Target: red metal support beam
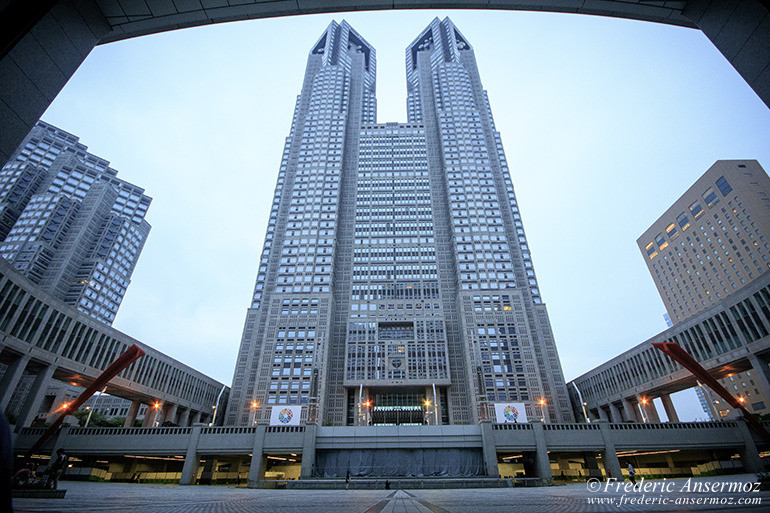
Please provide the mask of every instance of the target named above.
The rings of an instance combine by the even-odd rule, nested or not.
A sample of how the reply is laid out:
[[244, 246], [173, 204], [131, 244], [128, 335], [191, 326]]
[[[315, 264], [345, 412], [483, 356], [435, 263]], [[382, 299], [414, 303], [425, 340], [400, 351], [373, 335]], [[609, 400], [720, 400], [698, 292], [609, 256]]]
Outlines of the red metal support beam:
[[683, 348], [679, 345], [673, 342], [661, 342], [652, 344], [655, 348], [660, 350], [668, 356], [688, 370], [702, 383], [708, 386], [728, 403], [732, 407], [739, 410], [743, 413], [745, 419], [766, 441], [770, 442], [770, 434], [754, 415], [747, 410], [740, 401], [734, 397], [704, 368]]
[[62, 413], [34, 444], [27, 454], [28, 457], [36, 450], [40, 448], [45, 442], [59, 427], [66, 416], [75, 411], [97, 391], [105, 387], [107, 383], [125, 368], [145, 354], [145, 352], [136, 345], [133, 345], [119, 357], [98, 377], [94, 380], [76, 400], [64, 407]]

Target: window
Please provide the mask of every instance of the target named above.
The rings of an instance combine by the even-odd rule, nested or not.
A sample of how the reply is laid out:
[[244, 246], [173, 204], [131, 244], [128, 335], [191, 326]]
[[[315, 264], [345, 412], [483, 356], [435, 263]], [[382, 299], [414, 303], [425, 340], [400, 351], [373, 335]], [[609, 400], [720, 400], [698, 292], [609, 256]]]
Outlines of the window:
[[723, 175], [716, 181], [716, 185], [722, 195], [726, 197], [732, 190], [732, 188], [729, 183]]
[[689, 209], [694, 219], [697, 219], [698, 216], [702, 214], [703, 210], [702, 206], [697, 202], [695, 202], [691, 205], [690, 205]]
[[717, 204], [719, 200], [716, 194], [711, 187], [705, 192], [703, 193], [703, 197], [707, 204], [709, 208], [710, 208]]

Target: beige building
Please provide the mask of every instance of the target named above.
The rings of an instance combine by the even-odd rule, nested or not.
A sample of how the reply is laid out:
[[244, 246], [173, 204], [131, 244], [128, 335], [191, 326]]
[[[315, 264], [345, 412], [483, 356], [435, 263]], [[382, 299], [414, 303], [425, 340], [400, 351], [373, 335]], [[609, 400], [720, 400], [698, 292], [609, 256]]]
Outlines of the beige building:
[[[678, 324], [741, 288], [770, 268], [770, 190], [770, 178], [756, 160], [725, 160], [715, 162], [637, 241], [672, 322]], [[749, 411], [768, 414], [770, 402], [755, 384], [749, 370], [740, 374], [729, 376], [719, 381], [736, 397], [742, 399]], [[731, 408], [712, 392], [713, 407], [711, 413], [718, 419], [730, 415]]]
[[744, 286], [770, 267], [770, 243], [767, 238], [770, 231], [770, 179], [756, 160], [717, 162], [662, 215], [637, 241], [669, 315], [674, 323], [681, 322]]

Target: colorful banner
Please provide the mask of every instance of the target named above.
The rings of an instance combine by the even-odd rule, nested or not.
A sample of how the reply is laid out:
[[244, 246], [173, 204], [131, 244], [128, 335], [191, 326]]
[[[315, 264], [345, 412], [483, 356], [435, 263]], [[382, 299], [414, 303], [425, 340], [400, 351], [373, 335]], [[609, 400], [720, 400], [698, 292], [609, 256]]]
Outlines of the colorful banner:
[[302, 406], [296, 406], [281, 405], [277, 406], [272, 406], [271, 413], [270, 426], [285, 426], [300, 425]]
[[507, 423], [526, 423], [528, 422], [524, 403], [495, 403], [496, 422], [500, 424]]

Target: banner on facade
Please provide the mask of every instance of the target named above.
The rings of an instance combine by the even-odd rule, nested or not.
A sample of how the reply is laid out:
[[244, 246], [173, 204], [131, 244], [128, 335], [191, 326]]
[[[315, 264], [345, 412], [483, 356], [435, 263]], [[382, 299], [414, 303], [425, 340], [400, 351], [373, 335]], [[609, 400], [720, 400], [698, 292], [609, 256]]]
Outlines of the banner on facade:
[[302, 406], [296, 406], [281, 405], [277, 406], [272, 406], [271, 413], [270, 426], [283, 426], [300, 425]]
[[495, 403], [496, 422], [501, 424], [504, 423], [526, 423], [528, 422], [524, 403]]

